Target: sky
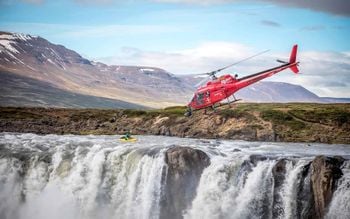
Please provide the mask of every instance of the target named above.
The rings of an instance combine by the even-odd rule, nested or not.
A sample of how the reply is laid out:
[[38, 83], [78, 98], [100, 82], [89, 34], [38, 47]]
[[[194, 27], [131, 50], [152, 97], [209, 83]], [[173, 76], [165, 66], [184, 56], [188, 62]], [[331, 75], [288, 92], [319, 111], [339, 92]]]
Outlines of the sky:
[[350, 0], [293, 0], [244, 0], [104, 0], [0, 0], [0, 30], [38, 35], [56, 44], [60, 44], [79, 53], [89, 59], [115, 65], [137, 65], [159, 67], [175, 74], [187, 74], [208, 72], [240, 60], [264, 50], [271, 50], [260, 56], [228, 69], [227, 73], [236, 73], [243, 76], [275, 66], [277, 58], [287, 60], [292, 46], [298, 43], [301, 74], [296, 75], [288, 71], [267, 79], [301, 85], [320, 96], [350, 97], [350, 44], [348, 39], [350, 35]]

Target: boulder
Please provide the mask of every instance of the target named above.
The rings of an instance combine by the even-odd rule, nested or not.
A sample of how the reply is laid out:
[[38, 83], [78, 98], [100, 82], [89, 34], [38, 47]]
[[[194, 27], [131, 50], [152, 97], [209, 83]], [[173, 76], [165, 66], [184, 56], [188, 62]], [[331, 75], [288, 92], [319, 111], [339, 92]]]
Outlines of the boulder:
[[281, 159], [277, 161], [272, 170], [273, 179], [274, 179], [273, 199], [273, 207], [272, 211], [273, 218], [277, 218], [284, 213], [283, 206], [283, 200], [280, 193], [281, 190], [285, 179], [287, 159]]
[[310, 167], [312, 162], [310, 161], [309, 163], [304, 166], [300, 175], [299, 181], [298, 185], [299, 184], [297, 192], [297, 218], [310, 218], [312, 214], [313, 210], [313, 196], [311, 186], [311, 174]]
[[337, 181], [343, 174], [340, 168], [344, 161], [344, 159], [340, 157], [332, 157], [318, 156], [311, 162], [311, 186], [313, 194], [314, 199], [313, 212], [310, 218], [323, 218], [326, 212], [327, 207], [330, 202], [332, 198], [333, 193], [335, 190]]
[[160, 218], [164, 218], [175, 219], [182, 218], [183, 211], [189, 206], [196, 194], [196, 190], [202, 173], [205, 168], [210, 165], [210, 159], [206, 153], [200, 150], [187, 147], [176, 146], [167, 150], [165, 156], [165, 162], [167, 163], [168, 167], [167, 173], [165, 179], [165, 186], [163, 198], [161, 202], [161, 213]]

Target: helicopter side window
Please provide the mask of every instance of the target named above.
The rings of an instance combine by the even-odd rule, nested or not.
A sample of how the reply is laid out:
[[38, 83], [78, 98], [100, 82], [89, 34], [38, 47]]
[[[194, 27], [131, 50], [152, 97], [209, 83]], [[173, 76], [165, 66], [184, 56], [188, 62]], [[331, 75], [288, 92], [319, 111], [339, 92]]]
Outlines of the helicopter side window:
[[204, 95], [202, 94], [204, 93], [199, 93], [197, 96], [198, 101], [199, 100], [202, 100]]
[[196, 101], [197, 99], [197, 104], [203, 104], [203, 101], [204, 93], [199, 93], [197, 94], [197, 98]]

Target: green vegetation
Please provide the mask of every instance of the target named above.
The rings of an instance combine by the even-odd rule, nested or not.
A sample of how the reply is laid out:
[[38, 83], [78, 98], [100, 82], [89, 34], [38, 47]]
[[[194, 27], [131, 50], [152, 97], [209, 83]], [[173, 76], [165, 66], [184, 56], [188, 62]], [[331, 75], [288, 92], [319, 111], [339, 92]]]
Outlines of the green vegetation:
[[124, 114], [130, 117], [136, 117], [143, 116], [147, 114], [147, 111], [143, 110], [136, 110], [126, 109], [128, 110], [123, 110], [123, 114]]
[[302, 129], [306, 127], [306, 124], [303, 122], [296, 119], [287, 112], [275, 110], [265, 110], [260, 113], [263, 120], [270, 121], [274, 124], [272, 125], [278, 126], [283, 125], [288, 127], [293, 130], [298, 130]]
[[174, 117], [183, 116], [186, 111], [186, 107], [184, 106], [176, 106], [172, 107], [168, 107], [164, 109], [148, 110], [130, 110], [132, 109], [123, 110], [123, 113], [129, 117], [144, 117], [151, 118], [159, 116], [172, 116]]
[[70, 115], [70, 119], [75, 122], [83, 120], [95, 119], [101, 121], [107, 121], [111, 119], [113, 117], [117, 115], [117, 111], [115, 110], [105, 110], [87, 109], [83, 109], [81, 110], [77, 110], [71, 113]]
[[217, 114], [227, 119], [231, 118], [240, 119], [244, 119], [248, 121], [253, 121], [255, 118], [255, 116], [253, 115], [247, 110], [240, 108], [236, 108], [238, 109], [219, 109]]
[[1, 108], [0, 119], [4, 119], [4, 120], [8, 119], [19, 120], [33, 120], [42, 118], [42, 116], [37, 111], [36, 113], [34, 109], [33, 112], [30, 111], [26, 108], [17, 108], [7, 107], [5, 108]]
[[54, 133], [59, 134], [122, 134], [129, 130], [136, 134], [164, 134], [176, 136], [182, 136], [212, 138], [224, 138], [249, 140], [301, 142], [350, 143], [350, 104], [327, 104], [293, 103], [284, 104], [278, 103], [239, 103], [230, 108], [225, 106], [217, 108], [215, 112], [209, 109], [207, 113], [203, 110], [195, 111], [191, 117], [184, 117], [186, 106], [167, 107], [163, 109], [147, 110], [115, 109], [64, 109], [42, 108], [24, 108], [6, 107], [0, 108], [0, 132], [30, 132], [44, 134]]
[[186, 113], [187, 107], [185, 106], [175, 106], [171, 107], [168, 107], [164, 109], [164, 112], [175, 115], [182, 115], [180, 116], [184, 115], [185, 111]]
[[318, 123], [328, 125], [334, 125], [341, 126], [350, 122], [350, 112], [346, 110], [342, 109], [334, 108], [330, 108], [326, 107], [328, 108], [315, 109], [311, 110], [300, 109], [290, 110], [290, 114], [296, 117], [309, 122]]
[[236, 111], [238, 112], [242, 111], [251, 112], [259, 112], [261, 116], [264, 120], [273, 122], [274, 124], [281, 125], [285, 124], [290, 125], [296, 129], [306, 127], [301, 124], [314, 123], [328, 125], [335, 125], [339, 126], [346, 125], [350, 122], [350, 104], [327, 104], [305, 103], [288, 103], [284, 104], [280, 103], [266, 103], [262, 104], [254, 103], [243, 103], [241, 104], [237, 104]]

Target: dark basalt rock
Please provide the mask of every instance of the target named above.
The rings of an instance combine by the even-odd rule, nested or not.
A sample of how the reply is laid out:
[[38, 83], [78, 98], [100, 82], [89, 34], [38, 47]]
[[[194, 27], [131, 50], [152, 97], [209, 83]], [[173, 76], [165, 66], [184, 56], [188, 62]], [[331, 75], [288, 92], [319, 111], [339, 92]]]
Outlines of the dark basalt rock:
[[165, 179], [165, 187], [162, 201], [161, 202], [162, 208], [160, 218], [166, 218], [173, 219], [182, 218], [182, 214], [186, 207], [190, 205], [195, 196], [195, 193], [202, 173], [205, 168], [210, 165], [210, 159], [207, 154], [200, 150], [187, 147], [176, 146], [165, 151], [165, 161], [169, 167]]
[[238, 174], [240, 178], [244, 179], [242, 180], [243, 184], [245, 184], [246, 180], [248, 175], [257, 164], [259, 161], [263, 161], [267, 159], [268, 158], [262, 155], [254, 154], [249, 156], [249, 159], [245, 160], [244, 161], [241, 166]]
[[281, 191], [285, 178], [286, 170], [286, 166], [287, 160], [285, 159], [280, 159], [282, 160], [278, 160], [272, 170], [273, 180], [274, 178], [273, 201], [273, 208], [272, 212], [273, 218], [277, 218], [281, 215], [283, 215], [283, 203], [282, 198], [279, 192]]
[[249, 166], [250, 168], [250, 169], [255, 166], [256, 166], [259, 161], [263, 161], [269, 159], [266, 156], [257, 154], [253, 154], [249, 156], [249, 159], [244, 161], [242, 165], [242, 167]]
[[310, 180], [311, 176], [311, 171], [308, 170], [310, 170], [311, 162], [308, 163], [308, 164], [303, 167], [299, 180], [299, 186], [297, 192], [297, 218], [309, 218], [310, 212], [313, 212], [312, 211], [313, 205], [312, 207], [313, 200], [313, 196], [311, 190], [311, 184]]
[[229, 138], [234, 139], [240, 139], [249, 141], [257, 139], [257, 131], [254, 129], [250, 127], [246, 127], [238, 130], [230, 130], [228, 134]]
[[312, 218], [323, 218], [326, 212], [326, 210], [332, 198], [333, 193], [335, 190], [337, 181], [343, 174], [340, 168], [344, 161], [343, 157], [332, 157], [318, 156], [311, 162], [311, 186], [314, 200], [313, 204], [313, 208], [312, 212], [309, 217]]

